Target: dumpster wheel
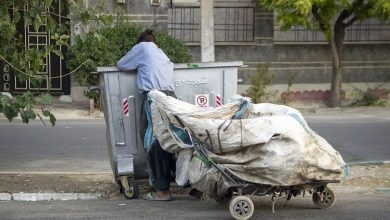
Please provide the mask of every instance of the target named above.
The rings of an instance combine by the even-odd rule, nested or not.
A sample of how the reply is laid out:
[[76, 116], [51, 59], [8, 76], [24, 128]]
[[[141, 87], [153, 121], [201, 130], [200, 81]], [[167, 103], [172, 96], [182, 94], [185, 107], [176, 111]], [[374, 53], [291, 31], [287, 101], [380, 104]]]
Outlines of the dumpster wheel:
[[130, 176], [122, 176], [120, 177], [121, 183], [121, 191], [126, 199], [134, 199], [138, 198], [139, 194], [139, 190], [138, 185], [135, 180], [134, 177]]

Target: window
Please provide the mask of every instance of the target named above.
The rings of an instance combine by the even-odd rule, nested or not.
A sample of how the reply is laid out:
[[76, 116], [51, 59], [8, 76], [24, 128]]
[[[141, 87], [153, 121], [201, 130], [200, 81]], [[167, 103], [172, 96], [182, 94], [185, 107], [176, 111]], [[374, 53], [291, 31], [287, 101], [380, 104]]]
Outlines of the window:
[[[219, 6], [214, 8], [214, 20], [215, 24], [214, 29], [215, 33], [215, 42], [254, 42], [254, 7], [225, 7]], [[168, 29], [171, 36], [186, 42], [200, 42], [200, 7], [177, 7], [169, 9], [168, 14]]]

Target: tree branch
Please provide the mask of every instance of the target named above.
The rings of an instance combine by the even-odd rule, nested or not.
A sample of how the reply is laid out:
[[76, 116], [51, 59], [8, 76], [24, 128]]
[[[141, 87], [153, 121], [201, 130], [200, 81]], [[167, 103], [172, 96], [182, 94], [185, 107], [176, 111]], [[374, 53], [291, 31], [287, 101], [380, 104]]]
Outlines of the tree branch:
[[312, 13], [314, 17], [317, 21], [319, 24], [320, 29], [324, 32], [326, 31], [326, 29], [325, 25], [321, 19], [319, 12], [319, 7], [315, 4], [313, 4], [312, 9]]
[[344, 23], [345, 28], [346, 27], [350, 26], [355, 22], [360, 19], [356, 16], [354, 16], [351, 20], [346, 23]]
[[362, 14], [358, 12], [366, 11], [373, 7], [373, 3], [371, 2], [364, 3], [364, 0], [357, 0], [353, 2], [352, 7], [349, 11], [350, 11], [350, 15], [355, 15], [348, 21], [346, 22], [343, 21], [348, 18], [349, 16], [343, 19], [342, 25], [343, 24], [345, 28], [346, 27], [350, 26], [358, 20], [362, 18], [362, 17], [358, 15]]
[[352, 15], [352, 11], [345, 9], [340, 13], [340, 14], [336, 21], [337, 22], [341, 22], [341, 23], [346, 19]]
[[351, 16], [353, 14], [351, 10], [345, 9], [340, 13], [340, 14], [336, 20], [335, 25], [336, 26], [343, 26], [341, 27], [346, 28], [348, 25], [343, 21], [345, 20]]
[[[367, 6], [364, 5], [364, 0], [355, 0], [352, 4], [351, 8], [349, 9], [344, 9], [340, 14], [336, 21], [336, 25], [341, 25], [345, 28], [351, 25], [359, 19], [357, 15], [356, 16], [356, 11], [360, 10], [358, 9], [363, 9]], [[353, 15], [354, 14], [355, 14], [353, 18], [347, 22], [344, 21]]]
[[357, 8], [363, 6], [364, 0], [357, 0], [352, 4], [352, 8]]

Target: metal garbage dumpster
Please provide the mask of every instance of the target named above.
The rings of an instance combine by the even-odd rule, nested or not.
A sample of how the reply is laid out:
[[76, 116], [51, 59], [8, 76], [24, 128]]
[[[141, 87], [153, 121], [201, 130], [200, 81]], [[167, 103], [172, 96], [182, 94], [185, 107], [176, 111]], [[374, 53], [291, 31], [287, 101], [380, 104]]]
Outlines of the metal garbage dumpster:
[[[145, 155], [141, 138], [139, 135], [139, 127], [140, 121], [139, 117], [142, 100], [136, 82], [136, 71], [123, 72], [115, 67], [98, 67], [97, 72], [99, 73], [102, 104], [106, 126], [106, 136], [111, 166], [117, 183], [121, 185], [121, 191], [127, 199], [137, 198], [139, 193], [135, 179], [147, 178]], [[216, 107], [230, 101], [231, 96], [235, 95], [237, 91], [237, 68], [244, 64], [240, 61], [235, 62], [198, 63], [184, 64], [175, 64], [174, 71], [174, 80], [175, 92], [178, 99], [193, 104], [204, 107]]]

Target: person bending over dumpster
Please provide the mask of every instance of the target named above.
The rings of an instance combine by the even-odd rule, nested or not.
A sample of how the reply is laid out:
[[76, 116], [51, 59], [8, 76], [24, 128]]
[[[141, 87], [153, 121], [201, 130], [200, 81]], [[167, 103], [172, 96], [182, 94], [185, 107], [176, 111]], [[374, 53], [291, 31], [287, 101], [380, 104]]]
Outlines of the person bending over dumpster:
[[[148, 124], [145, 108], [148, 92], [152, 90], [158, 90], [169, 96], [175, 97], [173, 81], [173, 71], [174, 65], [163, 51], [158, 46], [152, 30], [147, 30], [140, 34], [140, 35], [135, 46], [123, 57], [117, 62], [117, 67], [122, 70], [137, 70], [137, 85], [143, 97], [142, 108], [140, 118], [141, 119], [140, 132], [141, 138], [144, 144], [144, 139]], [[149, 181], [155, 191], [149, 193], [144, 196], [145, 200], [166, 201], [171, 200], [171, 195], [169, 190], [171, 177], [171, 171], [175, 171], [175, 163], [173, 155], [163, 150], [157, 140], [149, 149], [146, 149], [147, 164], [149, 173]]]

